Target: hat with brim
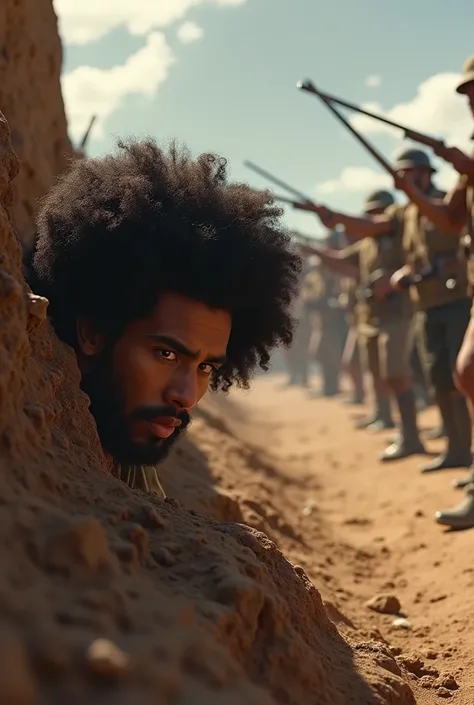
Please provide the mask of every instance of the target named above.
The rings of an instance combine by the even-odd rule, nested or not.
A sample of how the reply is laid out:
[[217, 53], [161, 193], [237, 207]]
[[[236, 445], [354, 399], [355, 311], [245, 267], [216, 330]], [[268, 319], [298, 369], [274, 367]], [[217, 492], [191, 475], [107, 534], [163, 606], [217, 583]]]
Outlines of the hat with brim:
[[383, 190], [378, 190], [368, 194], [367, 199], [364, 204], [364, 211], [369, 214], [373, 211], [378, 210], [384, 210], [395, 203], [394, 199], [391, 193], [387, 191]]
[[404, 171], [412, 169], [421, 168], [428, 168], [433, 174], [437, 171], [432, 165], [428, 164], [418, 164], [413, 161], [408, 159], [409, 160], [402, 160], [396, 162], [396, 167], [397, 171]]
[[474, 81], [474, 55], [468, 58], [463, 66], [463, 70], [460, 82], [456, 88], [456, 91], [461, 94], [465, 94], [467, 86]]
[[364, 208], [365, 212], [369, 213], [376, 210], [383, 209], [385, 210], [387, 208], [387, 204], [381, 201], [374, 200], [367, 202], [364, 206]]

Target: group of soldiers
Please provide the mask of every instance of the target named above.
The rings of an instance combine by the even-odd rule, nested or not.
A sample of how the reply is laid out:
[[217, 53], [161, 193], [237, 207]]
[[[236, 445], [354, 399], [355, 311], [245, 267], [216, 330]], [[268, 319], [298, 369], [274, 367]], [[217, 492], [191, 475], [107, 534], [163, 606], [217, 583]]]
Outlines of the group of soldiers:
[[[312, 317], [318, 311], [321, 331], [318, 355], [323, 381], [322, 395], [331, 396], [339, 392], [338, 378], [341, 367], [351, 376], [353, 388], [353, 402], [360, 403], [364, 400], [363, 370], [370, 376], [374, 402], [373, 416], [360, 425], [371, 431], [394, 428], [392, 405], [398, 410], [398, 434], [379, 458], [385, 463], [425, 452], [417, 421], [417, 412], [430, 393], [440, 412], [443, 427], [431, 435], [446, 437], [445, 450], [437, 458], [421, 467], [423, 474], [451, 468], [469, 468], [467, 476], [455, 481], [455, 487], [465, 491], [465, 500], [452, 509], [436, 513], [436, 522], [454, 528], [474, 528], [474, 469], [471, 450], [472, 412], [474, 397], [474, 324], [471, 317], [474, 276], [474, 160], [459, 150], [440, 144], [433, 150], [460, 174], [455, 188], [448, 194], [441, 192], [432, 181], [436, 171], [427, 152], [417, 148], [406, 148], [398, 156], [395, 167], [395, 188], [404, 192], [408, 200], [400, 205], [389, 191], [381, 190], [367, 195], [362, 215], [352, 216], [307, 202], [295, 202], [294, 207], [314, 213], [331, 234], [324, 246], [305, 245], [301, 248], [306, 258], [299, 312], [300, 323], [290, 361], [291, 383], [307, 381], [307, 354]], [[456, 92], [466, 97], [474, 117], [474, 55], [465, 64]], [[345, 236], [345, 247], [340, 242], [340, 232]], [[304, 371], [299, 381], [296, 369]], [[346, 334], [345, 349], [341, 338]]]

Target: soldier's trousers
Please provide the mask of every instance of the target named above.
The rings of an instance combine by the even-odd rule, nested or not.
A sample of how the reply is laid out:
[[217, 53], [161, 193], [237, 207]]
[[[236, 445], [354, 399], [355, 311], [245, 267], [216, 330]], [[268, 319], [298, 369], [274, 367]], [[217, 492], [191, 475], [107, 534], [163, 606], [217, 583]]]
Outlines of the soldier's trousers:
[[457, 357], [463, 341], [470, 319], [471, 299], [465, 298], [445, 305], [429, 309], [423, 313], [423, 319], [426, 347], [428, 355], [427, 360], [429, 373], [433, 386], [438, 393], [447, 394], [455, 391], [453, 376]]
[[366, 358], [368, 368], [376, 379], [387, 380], [406, 377], [410, 377], [410, 333], [411, 319], [407, 318], [381, 322], [377, 331], [366, 333], [362, 329], [361, 341], [362, 351]]
[[304, 316], [298, 323], [294, 336], [292, 345], [287, 355], [287, 360], [290, 383], [305, 385], [308, 383], [309, 368], [309, 353], [312, 330], [308, 316]]
[[417, 394], [428, 404], [432, 396], [433, 388], [429, 369], [428, 354], [426, 345], [425, 324], [425, 317], [423, 312], [416, 312], [412, 321], [411, 339], [410, 343], [411, 347], [410, 365], [413, 377], [413, 383]]
[[316, 355], [316, 358], [321, 368], [323, 387], [323, 393], [330, 395], [339, 393], [339, 377], [341, 370], [343, 349], [347, 332], [347, 325], [343, 311], [331, 311], [331, 314], [327, 316], [321, 316], [321, 335]]

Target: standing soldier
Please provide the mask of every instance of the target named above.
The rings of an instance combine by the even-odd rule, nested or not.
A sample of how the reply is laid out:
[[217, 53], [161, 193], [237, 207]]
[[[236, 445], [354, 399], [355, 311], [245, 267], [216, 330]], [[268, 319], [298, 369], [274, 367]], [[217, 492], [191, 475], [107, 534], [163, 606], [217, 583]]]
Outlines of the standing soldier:
[[[319, 315], [320, 331], [320, 336], [316, 354], [316, 358], [321, 368], [323, 385], [322, 392], [316, 391], [311, 396], [333, 397], [340, 393], [340, 385], [339, 381], [341, 370], [344, 344], [347, 333], [347, 325], [345, 319], [345, 313], [340, 300], [341, 289], [339, 277], [324, 267], [318, 266], [318, 275], [322, 278], [323, 286], [322, 293], [317, 302], [315, 300], [313, 310], [317, 310]], [[325, 240], [326, 244], [337, 248], [339, 245], [340, 233], [332, 231]]]
[[293, 314], [297, 323], [292, 344], [286, 355], [289, 378], [286, 386], [301, 386], [305, 388], [309, 386], [310, 348], [311, 340], [314, 328], [314, 315], [315, 302], [319, 302], [323, 294], [324, 286], [321, 274], [318, 270], [316, 258], [309, 257], [304, 260], [303, 269], [301, 275], [301, 286], [299, 296], [295, 299]]
[[[357, 424], [357, 429], [367, 429], [372, 432], [376, 432], [386, 429], [393, 429], [395, 425], [392, 418], [389, 389], [384, 378], [378, 344], [379, 331], [376, 327], [367, 325], [366, 320], [367, 307], [362, 295], [363, 291], [359, 285], [361, 276], [360, 242], [356, 242], [332, 258], [327, 250], [321, 262], [336, 272], [345, 279], [349, 278], [353, 283], [357, 300], [357, 334], [359, 349], [362, 353], [363, 363], [368, 370], [372, 380], [375, 407], [374, 412], [370, 417]], [[382, 214], [386, 209], [394, 204], [394, 197], [387, 191], [380, 190], [369, 194], [366, 199], [364, 211], [365, 215], [375, 215]], [[305, 204], [297, 204], [297, 208], [308, 210], [314, 210]]]
[[[471, 290], [474, 286], [474, 158], [467, 155], [457, 148], [439, 145], [434, 149], [435, 153], [453, 166], [460, 176], [454, 188], [443, 200], [431, 198], [420, 189], [413, 179], [411, 173], [399, 175], [397, 185], [404, 190], [412, 201], [417, 204], [421, 211], [436, 227], [457, 237], [463, 231], [463, 247], [467, 259], [468, 277]], [[474, 405], [474, 320], [472, 316], [457, 360], [456, 371], [456, 384], [467, 397], [472, 416]], [[454, 509], [436, 513], [436, 520], [441, 524], [456, 528], [474, 528], [474, 469], [471, 465], [471, 471], [465, 480], [456, 482], [456, 487], [465, 487], [467, 496], [465, 500]], [[474, 54], [465, 63], [462, 76], [456, 90], [460, 94], [466, 96], [471, 113], [474, 118]]]
[[342, 368], [350, 378], [352, 383], [352, 394], [346, 402], [350, 404], [364, 404], [365, 394], [363, 380], [363, 370], [360, 352], [359, 339], [358, 305], [357, 292], [357, 281], [349, 277], [344, 277], [340, 283], [341, 294], [339, 298], [341, 307], [345, 312], [348, 329], [342, 357]]
[[[415, 307], [422, 313], [430, 376], [447, 436], [447, 448], [440, 456], [422, 468], [422, 472], [431, 472], [448, 468], [469, 467], [471, 463], [471, 424], [465, 399], [454, 386], [453, 377], [457, 357], [469, 322], [471, 302], [468, 296], [466, 262], [460, 255], [460, 235], [455, 239], [452, 234], [441, 231], [422, 215], [416, 203], [409, 203], [405, 210], [404, 240], [403, 241], [406, 263], [392, 278], [392, 284], [397, 287], [406, 288], [408, 282], [415, 280], [415, 285], [409, 287]], [[432, 198], [442, 199], [445, 195], [432, 184], [433, 169], [427, 155], [419, 149], [407, 149], [398, 156], [396, 168], [409, 175], [422, 191]]]
[[[364, 299], [364, 308], [362, 328], [369, 360], [377, 358], [383, 380], [395, 396], [400, 414], [400, 434], [381, 456], [381, 461], [391, 461], [424, 452], [417, 425], [415, 398], [411, 382], [410, 357], [410, 333], [412, 318], [412, 308], [410, 300], [406, 292], [394, 290], [390, 282], [391, 277], [404, 263], [402, 240], [404, 228], [404, 206], [390, 205], [381, 216], [354, 217], [332, 211], [324, 207], [304, 206], [308, 209], [314, 210], [327, 227], [342, 224], [354, 239], [359, 238], [358, 249], [360, 281]], [[348, 273], [353, 264], [346, 259], [352, 257], [352, 252], [318, 252], [321, 259], [338, 267], [341, 273]]]

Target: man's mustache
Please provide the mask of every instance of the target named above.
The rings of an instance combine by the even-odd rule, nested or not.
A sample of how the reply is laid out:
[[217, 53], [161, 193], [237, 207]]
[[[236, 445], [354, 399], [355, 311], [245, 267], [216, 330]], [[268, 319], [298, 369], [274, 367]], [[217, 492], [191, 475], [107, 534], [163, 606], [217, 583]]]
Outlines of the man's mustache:
[[157, 405], [155, 406], [142, 406], [135, 409], [130, 416], [130, 421], [153, 421], [159, 418], [175, 418], [181, 421], [183, 427], [190, 423], [191, 417], [189, 413], [184, 410], [180, 410], [176, 407], [172, 405]]

